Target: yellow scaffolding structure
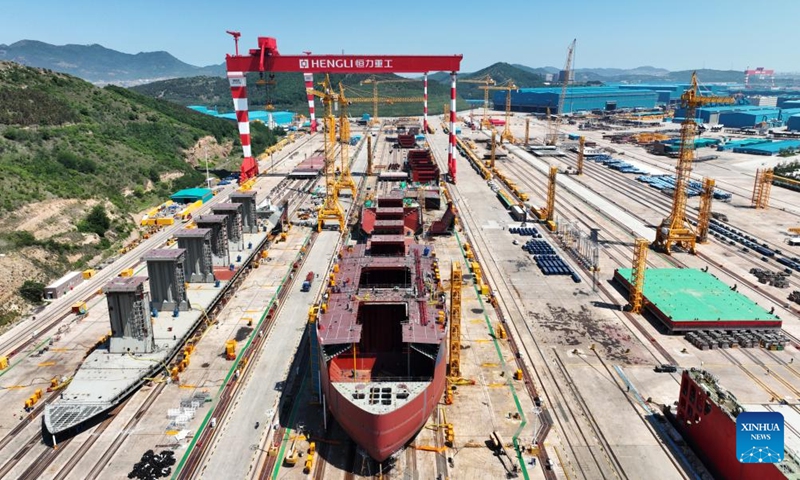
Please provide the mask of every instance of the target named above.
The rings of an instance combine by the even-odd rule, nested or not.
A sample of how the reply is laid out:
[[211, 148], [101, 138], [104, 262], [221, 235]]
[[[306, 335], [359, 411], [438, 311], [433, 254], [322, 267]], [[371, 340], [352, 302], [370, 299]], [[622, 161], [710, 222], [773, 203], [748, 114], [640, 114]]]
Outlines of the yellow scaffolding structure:
[[708, 243], [708, 234], [712, 207], [713, 193], [715, 185], [715, 180], [710, 178], [703, 178], [703, 188], [701, 196], [697, 224], [697, 243]]
[[629, 300], [632, 313], [641, 313], [643, 305], [643, 290], [645, 277], [646, 263], [646, 259], [649, 241], [644, 238], [636, 238], [635, 243], [631, 284], [629, 295]]
[[546, 220], [549, 226], [554, 221], [554, 208], [555, 202], [556, 180], [558, 169], [556, 166], [551, 166], [549, 172], [549, 177], [546, 208]]
[[583, 173], [584, 162], [585, 156], [584, 152], [585, 146], [585, 136], [580, 136], [579, 139], [579, 148], [577, 162], [577, 167], [576, 171], [577, 175], [582, 175]]

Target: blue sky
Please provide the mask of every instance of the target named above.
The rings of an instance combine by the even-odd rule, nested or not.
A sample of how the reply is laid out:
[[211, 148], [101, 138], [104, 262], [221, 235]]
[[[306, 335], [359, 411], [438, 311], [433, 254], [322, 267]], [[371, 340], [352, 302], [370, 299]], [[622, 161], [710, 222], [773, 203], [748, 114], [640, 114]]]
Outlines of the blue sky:
[[772, 0], [767, 3], [740, 0], [670, 1], [628, 0], [577, 0], [567, 1], [507, 0], [503, 2], [476, 1], [446, 2], [441, 1], [397, 2], [353, 0], [344, 2], [290, 1], [241, 2], [200, 0], [142, 0], [118, 2], [37, 0], [33, 2], [0, 0], [0, 44], [9, 44], [25, 38], [56, 44], [98, 44], [128, 53], [163, 50], [194, 66], [222, 63], [226, 53], [233, 53], [233, 41], [224, 30], [242, 31], [241, 46], [245, 49], [255, 46], [257, 35], [277, 37], [280, 52], [293, 54], [308, 50], [318, 53], [463, 54], [462, 71], [474, 71], [498, 61], [536, 66], [564, 66], [567, 45], [577, 37], [575, 68], [602, 67], [630, 68], [647, 65], [676, 70], [700, 68], [733, 69], [762, 66], [780, 71], [800, 71], [800, 57], [792, 51], [796, 41], [796, 23], [800, 15], [800, 0]]

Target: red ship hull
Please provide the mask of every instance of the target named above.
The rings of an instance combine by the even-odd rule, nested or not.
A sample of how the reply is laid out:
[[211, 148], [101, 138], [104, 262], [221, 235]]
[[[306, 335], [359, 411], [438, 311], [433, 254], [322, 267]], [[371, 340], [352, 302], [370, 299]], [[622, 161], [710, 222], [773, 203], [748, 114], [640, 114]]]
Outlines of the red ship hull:
[[380, 415], [367, 412], [344, 396], [331, 384], [329, 368], [322, 368], [322, 387], [327, 408], [348, 435], [376, 461], [382, 462], [400, 449], [421, 430], [442, 397], [446, 383], [446, 365], [444, 349], [440, 347], [433, 378], [425, 390], [413, 400], [399, 408], [388, 413]]
[[736, 422], [729, 414], [722, 410], [700, 385], [684, 370], [676, 418], [676, 427], [715, 478], [730, 480], [785, 480], [786, 476], [779, 471], [778, 467], [774, 464], [740, 463], [736, 456]]

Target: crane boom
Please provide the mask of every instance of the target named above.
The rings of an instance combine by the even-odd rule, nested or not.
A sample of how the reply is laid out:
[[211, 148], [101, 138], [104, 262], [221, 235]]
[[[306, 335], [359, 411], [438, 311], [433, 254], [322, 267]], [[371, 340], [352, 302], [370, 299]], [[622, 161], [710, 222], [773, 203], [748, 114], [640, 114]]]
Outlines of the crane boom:
[[572, 63], [574, 51], [576, 44], [576, 40], [575, 38], [568, 48], [567, 58], [565, 63], [564, 74], [561, 92], [559, 98], [557, 115], [561, 116], [564, 112], [563, 110], [567, 89], [568, 86], [571, 80], [572, 70]]

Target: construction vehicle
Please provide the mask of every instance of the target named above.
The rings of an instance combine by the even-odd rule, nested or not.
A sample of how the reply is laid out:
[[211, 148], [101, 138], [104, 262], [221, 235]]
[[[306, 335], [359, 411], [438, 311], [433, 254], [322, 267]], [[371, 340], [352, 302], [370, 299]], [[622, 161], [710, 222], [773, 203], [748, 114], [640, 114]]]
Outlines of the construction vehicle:
[[296, 447], [299, 435], [295, 435], [295, 437], [290, 447], [284, 460], [285, 466], [292, 466], [296, 465], [299, 456]]
[[686, 203], [687, 197], [686, 188], [690, 179], [692, 166], [694, 159], [695, 138], [697, 130], [697, 125], [695, 121], [695, 114], [697, 107], [710, 104], [732, 104], [735, 100], [731, 97], [709, 96], [701, 96], [696, 71], [692, 75], [691, 86], [681, 96], [681, 103], [686, 108], [685, 118], [681, 127], [681, 138], [679, 158], [676, 167], [676, 176], [672, 207], [669, 217], [665, 218], [656, 231], [656, 239], [651, 245], [669, 255], [673, 245], [677, 245], [692, 254], [696, 254], [696, 234], [692, 226], [686, 220]]
[[309, 292], [313, 282], [315, 275], [313, 271], [309, 271], [305, 279], [302, 284], [301, 288], [301, 292]]

